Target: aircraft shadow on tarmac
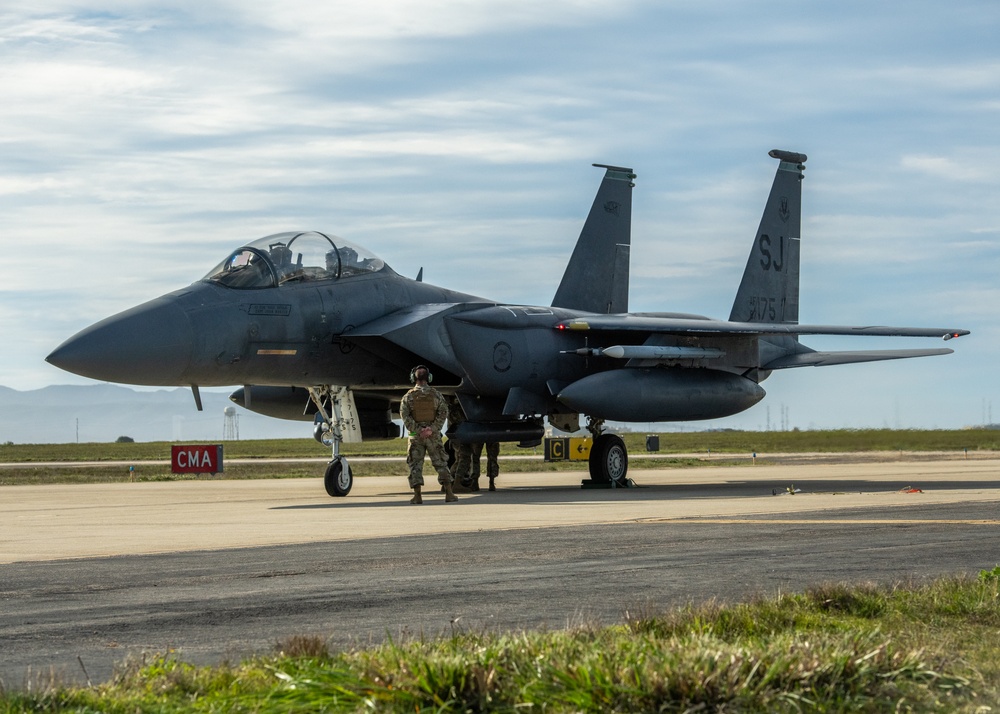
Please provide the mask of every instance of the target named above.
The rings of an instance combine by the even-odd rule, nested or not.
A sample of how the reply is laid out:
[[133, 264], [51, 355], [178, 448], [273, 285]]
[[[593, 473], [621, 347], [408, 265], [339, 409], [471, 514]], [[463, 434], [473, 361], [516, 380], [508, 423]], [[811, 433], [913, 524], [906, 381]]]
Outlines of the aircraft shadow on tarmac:
[[[530, 505], [563, 503], [606, 502], [622, 500], [684, 500], [740, 498], [767, 498], [818, 495], [874, 495], [910, 492], [916, 495], [938, 491], [976, 490], [996, 490], [1000, 496], [1000, 481], [911, 480], [836, 479], [824, 480], [804, 480], [796, 484], [793, 478], [786, 481], [751, 481], [737, 480], [708, 484], [655, 484], [647, 486], [638, 483], [636, 488], [620, 489], [582, 489], [577, 486], [556, 485], [522, 486], [498, 489], [494, 492], [485, 491], [459, 494], [460, 502], [450, 508], [462, 508], [461, 501], [468, 500], [473, 503], [514, 503]], [[408, 500], [412, 492], [400, 490], [380, 493], [362, 500], [345, 499], [326, 503], [315, 503], [287, 506], [276, 506], [271, 510], [298, 510], [388, 507], [412, 507]], [[444, 505], [443, 495], [427, 487], [424, 492], [424, 506]], [[372, 498], [386, 500], [373, 503]]]

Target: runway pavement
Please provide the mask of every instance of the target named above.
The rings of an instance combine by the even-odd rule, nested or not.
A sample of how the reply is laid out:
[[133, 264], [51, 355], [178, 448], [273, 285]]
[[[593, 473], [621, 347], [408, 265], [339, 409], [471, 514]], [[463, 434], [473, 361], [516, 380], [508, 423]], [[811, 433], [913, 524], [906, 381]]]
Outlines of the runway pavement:
[[588, 620], [617, 621], [627, 610], [644, 612], [713, 597], [731, 600], [829, 581], [922, 579], [992, 567], [1000, 562], [1000, 459], [890, 463], [808, 464], [634, 471], [641, 488], [593, 491], [579, 489], [581, 473], [502, 474], [499, 491], [465, 495], [452, 505], [433, 492], [422, 507], [409, 506], [405, 478], [359, 478], [347, 499], [328, 498], [319, 479], [0, 487], [0, 681], [13, 688], [54, 668], [66, 679], [103, 681], [125, 657], [167, 650], [191, 662], [210, 663], [268, 650], [279, 640], [297, 634], [319, 634], [338, 647], [418, 633], [433, 635], [458, 629], [561, 627]]

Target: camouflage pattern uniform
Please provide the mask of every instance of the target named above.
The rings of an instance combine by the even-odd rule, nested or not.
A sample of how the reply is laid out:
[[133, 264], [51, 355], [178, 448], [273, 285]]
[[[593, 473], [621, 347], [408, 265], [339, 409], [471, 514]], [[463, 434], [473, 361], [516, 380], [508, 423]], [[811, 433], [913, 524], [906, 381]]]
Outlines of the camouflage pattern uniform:
[[[454, 441], [449, 437], [449, 441], [453, 446], [455, 459], [452, 465], [451, 472], [453, 485], [460, 484], [467, 487], [470, 485], [470, 474], [472, 466], [472, 444]], [[448, 421], [448, 431], [449, 435], [462, 423], [467, 420], [457, 397], [449, 404]]]
[[[499, 454], [499, 442], [487, 442], [485, 446], [487, 457], [487, 476], [489, 480], [489, 491], [495, 491], [495, 480], [499, 474], [498, 456]], [[481, 474], [480, 460], [484, 445], [482, 442], [472, 444], [472, 481], [474, 485], [474, 490], [478, 490], [478, 480]]]
[[[407, 392], [402, 399], [400, 407], [400, 414], [409, 436], [407, 455], [407, 463], [409, 467], [409, 484], [411, 488], [423, 485], [423, 464], [425, 454], [429, 457], [433, 466], [439, 474], [439, 481], [444, 485], [451, 484], [451, 476], [447, 464], [447, 459], [441, 439], [441, 431], [448, 414], [448, 406], [444, 397], [435, 389], [427, 385], [417, 385]], [[431, 427], [432, 435], [423, 439], [418, 432], [424, 427]]]

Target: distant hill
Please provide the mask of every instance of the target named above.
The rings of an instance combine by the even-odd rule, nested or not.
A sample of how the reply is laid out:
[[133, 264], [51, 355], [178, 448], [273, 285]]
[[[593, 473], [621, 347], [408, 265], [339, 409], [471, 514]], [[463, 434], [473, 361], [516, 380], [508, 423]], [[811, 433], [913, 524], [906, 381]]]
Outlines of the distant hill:
[[[33, 443], [112, 442], [120, 436], [128, 436], [137, 441], [215, 441], [223, 439], [225, 423], [224, 409], [233, 404], [227, 399], [231, 389], [217, 391], [201, 390], [204, 411], [198, 412], [190, 390], [180, 388], [151, 391], [140, 391], [113, 384], [51, 386], [32, 391], [20, 391], [0, 386], [0, 442]], [[307, 422], [293, 422], [265, 417], [237, 407], [239, 438], [249, 439], [311, 437], [311, 425]]]

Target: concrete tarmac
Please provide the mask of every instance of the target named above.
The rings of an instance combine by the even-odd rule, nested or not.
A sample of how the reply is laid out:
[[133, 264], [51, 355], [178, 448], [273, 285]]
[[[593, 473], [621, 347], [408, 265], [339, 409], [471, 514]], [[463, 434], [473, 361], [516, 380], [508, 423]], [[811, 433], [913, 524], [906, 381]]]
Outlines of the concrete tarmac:
[[15, 688], [52, 674], [73, 681], [104, 681], [123, 660], [162, 651], [203, 664], [268, 651], [285, 637], [315, 633], [339, 648], [401, 636], [469, 630], [559, 627], [593, 621], [613, 622], [625, 616], [713, 598], [733, 600], [831, 581], [897, 581], [973, 572], [1000, 564], [1000, 459], [727, 467], [632, 471], [640, 489], [580, 490], [581, 473], [501, 474], [498, 491], [463, 495], [452, 505], [431, 488], [423, 506], [410, 506], [405, 478], [358, 478], [348, 498], [329, 499], [319, 479], [252, 481], [198, 481], [60, 486], [8, 486], [0, 490], [0, 679]]

